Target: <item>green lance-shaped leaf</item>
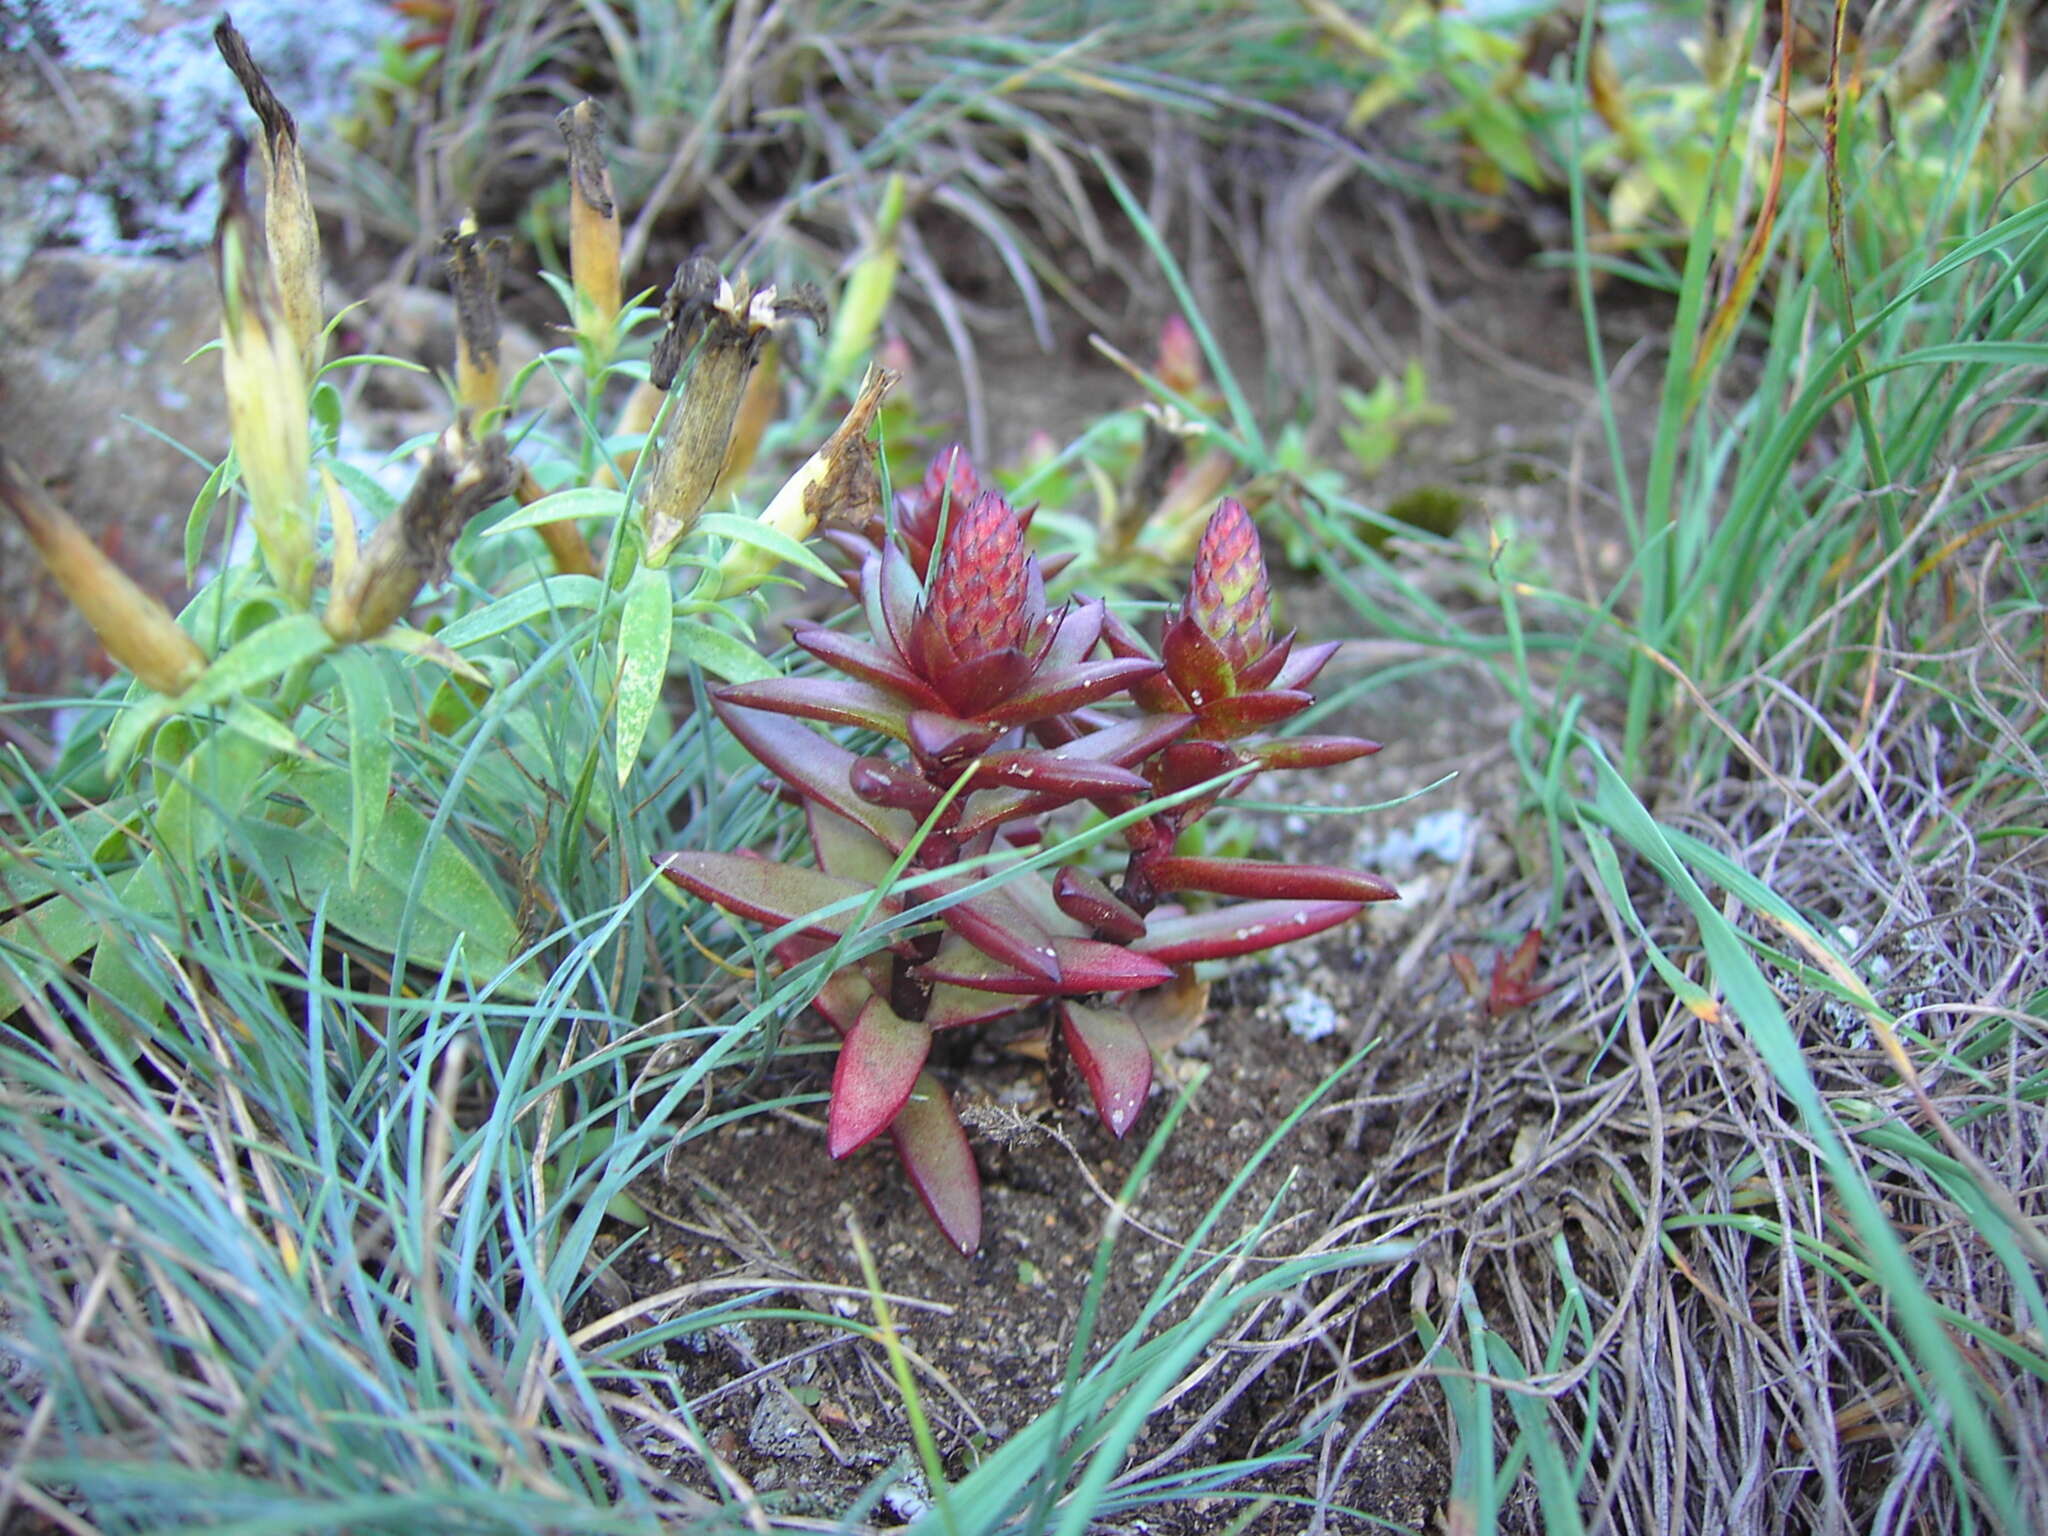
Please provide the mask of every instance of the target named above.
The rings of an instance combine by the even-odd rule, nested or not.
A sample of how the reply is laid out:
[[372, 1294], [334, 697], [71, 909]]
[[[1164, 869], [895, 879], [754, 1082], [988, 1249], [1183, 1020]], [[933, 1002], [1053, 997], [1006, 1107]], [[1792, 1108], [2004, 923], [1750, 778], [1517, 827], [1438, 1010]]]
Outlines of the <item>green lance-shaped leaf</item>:
[[151, 727], [173, 714], [201, 712], [231, 697], [251, 691], [331, 649], [333, 643], [316, 616], [294, 611], [267, 623], [213, 660], [191, 686], [173, 698], [158, 699], [124, 713], [109, 731], [106, 750], [109, 761], [117, 769], [127, 762]]
[[739, 544], [763, 551], [779, 561], [792, 564], [827, 581], [838, 581], [837, 573], [811, 548], [787, 532], [763, 520], [726, 513], [707, 513], [699, 518], [697, 526], [701, 532], [714, 534]]
[[341, 685], [347, 715], [348, 763], [352, 797], [348, 841], [348, 882], [352, 889], [358, 885], [367, 848], [381, 827], [392, 782], [394, 710], [385, 677], [378, 665], [361, 651], [343, 650], [329, 658]]
[[485, 531], [482, 537], [495, 538], [511, 532], [566, 520], [602, 519], [608, 521], [616, 520], [627, 504], [624, 492], [608, 487], [576, 487], [547, 495], [510, 513]]
[[[430, 820], [405, 800], [390, 800], [378, 830], [366, 840], [361, 884], [352, 890], [347, 881], [353, 791], [348, 774], [338, 769], [295, 770], [288, 779], [331, 837], [312, 836], [310, 827], [288, 831], [278, 853], [294, 870], [296, 890], [310, 905], [325, 896], [331, 921], [346, 934], [394, 954], [416, 872], [426, 863], [402, 959], [433, 966], [445, 962], [459, 940], [465, 979], [478, 985], [503, 972], [520, 946], [519, 930], [511, 912], [484, 874], [445, 835], [429, 843]], [[529, 998], [538, 991], [538, 978], [529, 966], [500, 984], [508, 994]]]
[[581, 575], [560, 575], [522, 585], [478, 610], [449, 623], [437, 636], [449, 649], [460, 650], [563, 611], [597, 609], [607, 600], [610, 591], [599, 578]]
[[665, 684], [671, 643], [675, 630], [673, 592], [665, 572], [644, 565], [635, 571], [626, 590], [619, 630], [620, 671], [615, 714], [617, 772], [622, 787], [630, 777]]
[[185, 574], [188, 584], [193, 582], [204, 555], [206, 538], [211, 524], [212, 513], [222, 495], [233, 460], [229, 457], [216, 465], [200, 489], [187, 516], [183, 539]]
[[759, 682], [781, 676], [776, 668], [748, 643], [701, 622], [689, 622], [680, 627], [674, 637], [675, 649], [705, 671], [725, 681], [735, 683]]

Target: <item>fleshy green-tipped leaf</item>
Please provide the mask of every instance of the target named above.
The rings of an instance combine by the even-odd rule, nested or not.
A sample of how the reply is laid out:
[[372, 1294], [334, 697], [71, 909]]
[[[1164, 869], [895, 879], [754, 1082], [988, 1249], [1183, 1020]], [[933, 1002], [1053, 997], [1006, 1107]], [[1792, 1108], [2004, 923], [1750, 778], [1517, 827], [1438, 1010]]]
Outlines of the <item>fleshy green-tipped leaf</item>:
[[1228, 896], [1308, 901], [1327, 900], [1366, 902], [1398, 899], [1398, 890], [1377, 874], [1331, 866], [1281, 863], [1255, 859], [1171, 856], [1151, 861], [1144, 866], [1146, 876], [1160, 892], [1195, 891]]
[[931, 1030], [925, 1022], [903, 1020], [884, 997], [871, 996], [843, 1043], [835, 1072], [828, 1119], [828, 1151], [834, 1159], [843, 1158], [886, 1128], [904, 1106], [930, 1052]]
[[[774, 928], [801, 922], [801, 931], [836, 936], [844, 933], [860, 918], [862, 906], [874, 891], [870, 883], [833, 876], [823, 871], [722, 852], [678, 851], [659, 856], [656, 867], [672, 882], [733, 915]], [[885, 895], [879, 910], [892, 913], [900, 908], [900, 902]], [[839, 910], [817, 915], [836, 904]]]
[[831, 875], [872, 886], [881, 884], [890, 874], [896, 856], [889, 848], [864, 827], [816, 802], [806, 804], [807, 821], [818, 866]]
[[1061, 1002], [1060, 1013], [1065, 1041], [1089, 1086], [1104, 1124], [1120, 1139], [1135, 1122], [1144, 1104], [1152, 1080], [1153, 1062], [1150, 1049], [1139, 1026], [1128, 1015], [1072, 1002]]
[[1336, 736], [1302, 736], [1261, 743], [1249, 749], [1262, 765], [1270, 769], [1287, 770], [1336, 766], [1379, 751], [1380, 744], [1363, 738]]
[[1202, 713], [1237, 691], [1235, 670], [1220, 646], [1191, 619], [1181, 615], [1168, 624], [1163, 638], [1162, 655], [1168, 676], [1187, 703]]
[[928, 1072], [919, 1076], [889, 1130], [906, 1173], [936, 1224], [963, 1255], [972, 1254], [981, 1244], [982, 1219], [979, 1176], [962, 1127], [942, 1086]]
[[715, 694], [721, 702], [746, 708], [876, 731], [903, 740], [908, 711], [903, 703], [886, 690], [871, 683], [848, 678], [782, 677], [720, 687]]
[[1314, 701], [1311, 695], [1301, 691], [1266, 690], [1237, 694], [1203, 707], [1200, 713], [1204, 730], [1234, 736], [1264, 730], [1300, 713]]
[[1150, 918], [1146, 935], [1130, 947], [1171, 965], [1237, 956], [1317, 934], [1355, 916], [1364, 905], [1357, 901], [1254, 901], [1203, 913]]
[[848, 776], [855, 754], [788, 717], [728, 704], [714, 695], [713, 710], [756, 759], [807, 800], [828, 806], [885, 842], [893, 852], [900, 852], [915, 830], [916, 823], [906, 814], [865, 803], [852, 793]]

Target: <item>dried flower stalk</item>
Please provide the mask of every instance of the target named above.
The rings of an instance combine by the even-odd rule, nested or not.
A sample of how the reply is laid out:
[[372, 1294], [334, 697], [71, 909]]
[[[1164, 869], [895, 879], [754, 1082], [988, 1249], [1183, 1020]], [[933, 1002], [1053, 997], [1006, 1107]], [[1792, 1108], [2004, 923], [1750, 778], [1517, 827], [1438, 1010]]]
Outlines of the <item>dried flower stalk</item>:
[[585, 100], [560, 114], [555, 122], [566, 143], [571, 194], [571, 273], [581, 311], [576, 317], [578, 331], [593, 346], [608, 345], [614, 322], [621, 308], [620, 225], [610, 174], [599, 139], [605, 126], [602, 110], [594, 101]]
[[275, 95], [233, 23], [224, 17], [214, 32], [216, 45], [262, 125], [261, 151], [265, 176], [265, 232], [267, 249], [283, 320], [308, 382], [316, 376], [321, 362], [323, 314], [320, 267], [320, 241], [295, 119]]
[[643, 509], [647, 562], [658, 567], [701, 515], [725, 467], [742, 398], [763, 349], [778, 325], [795, 316], [810, 318], [823, 329], [823, 300], [808, 285], [784, 298], [773, 286], [755, 290], [744, 282], [735, 286], [701, 255], [683, 264], [666, 295], [661, 313], [668, 328], [656, 344], [649, 371], [656, 388], [669, 389], [694, 345], [698, 351], [680, 402], [669, 411]]
[[458, 311], [456, 374], [458, 407], [481, 413], [496, 408], [502, 401], [501, 335], [498, 295], [508, 247], [505, 239], [480, 240], [474, 214], [466, 214], [460, 226], [444, 237], [443, 246]]
[[[812, 536], [822, 521], [857, 529], [881, 513], [881, 487], [869, 434], [883, 399], [896, 380], [895, 374], [871, 367], [852, 408], [822, 447], [783, 485], [762, 513], [759, 521], [800, 542]], [[717, 569], [718, 591], [727, 597], [753, 590], [775, 568], [775, 556], [757, 546], [736, 543], [727, 551]]]
[[495, 432], [476, 440], [467, 411], [438, 438], [403, 505], [375, 531], [370, 543], [332, 593], [322, 622], [337, 642], [365, 641], [385, 632], [405, 614], [423, 586], [446, 576], [449, 550], [466, 521], [513, 490], [518, 476], [503, 437]]
[[145, 592], [100, 549], [67, 512], [25, 475], [4, 448], [0, 448], [0, 503], [11, 512], [62, 589], [87, 620], [113, 660], [160, 694], [176, 695], [192, 684], [206, 668], [206, 656], [159, 600]]
[[263, 243], [258, 242], [243, 183], [249, 142], [235, 134], [220, 175], [222, 204], [214, 242], [223, 306], [223, 374], [231, 428], [256, 537], [273, 580], [299, 608], [308, 606], [315, 562], [313, 521], [308, 495], [310, 449], [307, 377], [301, 354], [286, 321]]

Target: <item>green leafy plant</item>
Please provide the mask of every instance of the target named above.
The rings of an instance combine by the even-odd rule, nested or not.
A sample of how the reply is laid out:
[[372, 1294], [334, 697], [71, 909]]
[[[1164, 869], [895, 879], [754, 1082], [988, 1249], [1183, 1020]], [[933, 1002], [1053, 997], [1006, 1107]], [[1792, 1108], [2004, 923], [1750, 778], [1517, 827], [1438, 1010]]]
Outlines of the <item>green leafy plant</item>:
[[[1865, 169], [1870, 235], [1894, 255], [1910, 248], [1926, 227], [1925, 210], [1951, 203], [1957, 174], [1977, 193], [2002, 192], [2008, 207], [2024, 207], [2042, 194], [2031, 163], [2048, 101], [2048, 82], [2029, 61], [2022, 13], [2004, 5], [1964, 22], [1953, 12], [1910, 7], [1845, 18], [1837, 38], [1825, 30], [1827, 12], [1773, 0], [1703, 8], [1697, 31], [1678, 48], [1617, 59], [1611, 8], [1556, 4], [1537, 11], [1516, 36], [1496, 19], [1416, 0], [1363, 19], [1329, 0], [1304, 0], [1305, 9], [1364, 71], [1346, 122], [1360, 130], [1394, 112], [1419, 112], [1430, 141], [1451, 147], [1462, 190], [1496, 201], [1515, 187], [1540, 196], [1562, 195], [1576, 177], [1597, 190], [1594, 240], [1602, 263], [1676, 290], [1665, 254], [1703, 227], [1722, 240], [1741, 239], [1756, 187], [1765, 205], [1824, 159], [1813, 134], [1783, 127], [1822, 119], [1837, 70], [1869, 111], [1850, 114], [1854, 162]], [[1975, 57], [1954, 43], [1965, 32], [2000, 43], [2006, 82], [1986, 99], [1984, 129], [1963, 161], [1949, 154], [1952, 103], [1975, 94]], [[1777, 118], [1729, 149], [1717, 128], [1726, 102], [1760, 87], [1777, 93]], [[1801, 259], [1825, 260], [1827, 233], [1819, 220], [1802, 220]], [[1656, 67], [1666, 57], [1690, 66], [1674, 72]]]
[[[10, 882], [0, 943], [49, 967], [88, 963], [95, 1013], [147, 1030], [163, 1006], [125, 946], [101, 943], [98, 894], [172, 923], [202, 866], [246, 870], [249, 913], [303, 925], [320, 913], [332, 933], [403, 974], [409, 965], [442, 969], [465, 985], [531, 998], [544, 982], [526, 936], [539, 914], [506, 899], [486, 870], [513, 853], [464, 834], [474, 818], [558, 823], [554, 854], [568, 867], [583, 832], [609, 837], [615, 814], [595, 789], [607, 746], [622, 784], [646, 748], [671, 670], [686, 663], [735, 681], [774, 674], [749, 640], [746, 598], [786, 560], [828, 571], [801, 543], [823, 514], [879, 496], [865, 435], [887, 380], [870, 378], [847, 419], [756, 520], [709, 510], [748, 469], [773, 392], [760, 388], [778, 333], [791, 318], [824, 319], [818, 295], [730, 281], [704, 259], [685, 263], [657, 311], [620, 295], [618, 216], [590, 103], [564, 112], [572, 201], [571, 274], [559, 283], [571, 342], [507, 375], [496, 304], [504, 251], [467, 224], [446, 241], [460, 322], [450, 425], [405, 447], [418, 467], [404, 496], [337, 452], [342, 406], [334, 375], [348, 368], [409, 365], [376, 356], [328, 360], [317, 239], [294, 122], [228, 22], [216, 37], [262, 125], [263, 218], [249, 207], [249, 145], [237, 136], [223, 166], [218, 234], [223, 371], [234, 450], [206, 479], [186, 533], [188, 565], [206, 556], [215, 510], [241, 492], [254, 549], [231, 553], [179, 617], [136, 587], [0, 449], [0, 500], [133, 679], [88, 711], [64, 761], [63, 791], [97, 802], [91, 835], [60, 815], [0, 863]], [[541, 683], [590, 691], [611, 728], [566, 762], [541, 728]], [[579, 433], [559, 451], [521, 397], [543, 371], [563, 381]], [[589, 615], [560, 638], [576, 666], [532, 672], [535, 624]], [[483, 701], [502, 690], [522, 700], [506, 726], [485, 723]], [[651, 359], [629, 358], [634, 333], [659, 318]], [[458, 761], [467, 794], [452, 801], [437, 784]], [[622, 393], [617, 433], [594, 425]], [[423, 590], [444, 595], [415, 616]]]
[[[1037, 998], [1056, 1003], [1060, 1040], [1087, 1080], [1103, 1123], [1121, 1137], [1137, 1119], [1152, 1076], [1151, 1050], [1127, 999], [1173, 979], [1174, 967], [1258, 950], [1327, 929], [1396, 892], [1377, 876], [1336, 868], [1182, 854], [1180, 839], [1223, 794], [1266, 769], [1334, 765], [1376, 750], [1357, 737], [1251, 739], [1310, 706], [1309, 684], [1336, 648], [1273, 634], [1266, 572], [1252, 521], [1239, 502], [1224, 500], [1203, 535], [1187, 597], [1164, 629], [1160, 660], [1098, 600], [1049, 609], [1038, 559], [1026, 547], [1026, 519], [993, 491], [956, 505], [953, 493], [979, 483], [957, 453], [947, 455], [850, 577], [869, 635], [862, 641], [820, 623], [797, 627], [796, 644], [844, 676], [773, 679], [716, 689], [716, 710], [744, 746], [805, 803], [814, 865], [711, 851], [672, 852], [660, 861], [667, 878], [733, 915], [774, 928], [776, 955], [788, 967], [823, 958], [816, 1006], [843, 1035], [831, 1100], [827, 1148], [841, 1158], [886, 1130], [936, 1222], [964, 1252], [980, 1241], [979, 1184], [962, 1129], [927, 1062], [934, 1031], [986, 1022]], [[1115, 885], [1088, 870], [1072, 840], [1043, 848], [1046, 816], [1082, 800], [1104, 811], [1127, 851]], [[799, 722], [860, 729], [886, 745], [863, 754]], [[1250, 900], [1193, 912], [1171, 899], [1190, 891]], [[879, 918], [871, 952], [849, 959], [851, 943]]]
[[1399, 452], [1406, 436], [1417, 429], [1449, 423], [1453, 418], [1451, 411], [1431, 396], [1427, 376], [1419, 359], [1412, 359], [1398, 380], [1390, 376], [1381, 378], [1369, 393], [1344, 386], [1338, 396], [1351, 420], [1339, 429], [1339, 438], [1365, 476], [1378, 475]]

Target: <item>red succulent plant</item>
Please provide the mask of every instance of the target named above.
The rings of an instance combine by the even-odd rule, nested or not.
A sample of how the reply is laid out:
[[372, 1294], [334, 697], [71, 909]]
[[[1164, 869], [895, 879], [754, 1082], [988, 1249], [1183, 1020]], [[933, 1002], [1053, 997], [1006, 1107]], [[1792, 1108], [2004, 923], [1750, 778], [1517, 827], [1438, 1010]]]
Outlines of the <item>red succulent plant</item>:
[[[776, 928], [778, 960], [796, 966], [842, 946], [860, 921], [887, 929], [877, 947], [826, 975], [814, 1004], [843, 1036], [828, 1112], [828, 1151], [841, 1158], [886, 1129], [936, 1223], [966, 1253], [980, 1242], [978, 1178], [957, 1117], [927, 1063], [934, 1031], [988, 1021], [1039, 999], [1056, 1002], [1063, 1041], [1087, 1080], [1102, 1119], [1120, 1137], [1136, 1120], [1152, 1080], [1151, 1047], [1121, 999], [1172, 980], [1177, 966], [1254, 951], [1328, 928], [1396, 892], [1376, 876], [1328, 867], [1177, 855], [1174, 841], [1228, 786], [1265, 768], [1340, 762], [1376, 748], [1352, 737], [1245, 743], [1247, 733], [1307, 707], [1306, 685], [1334, 647], [1300, 650], [1271, 636], [1270, 597], [1255, 530], [1237, 502], [1223, 503], [1204, 538], [1188, 599], [1167, 627], [1160, 661], [1098, 601], [1050, 609], [1022, 517], [950, 449], [849, 581], [867, 623], [866, 640], [814, 623], [795, 627], [796, 644], [842, 675], [776, 679], [716, 689], [713, 708], [742, 744], [805, 804], [815, 867], [722, 852], [678, 851], [660, 859], [665, 876], [733, 916]], [[1024, 864], [1045, 815], [1082, 800], [1126, 818], [1127, 867], [1117, 888], [1078, 863], [1047, 877]], [[892, 747], [863, 755], [806, 722], [875, 731]], [[1253, 899], [1193, 912], [1161, 900], [1183, 891]], [[1146, 814], [1153, 803], [1207, 783], [1209, 788]], [[934, 914], [929, 922], [902, 921], [920, 903]]]

